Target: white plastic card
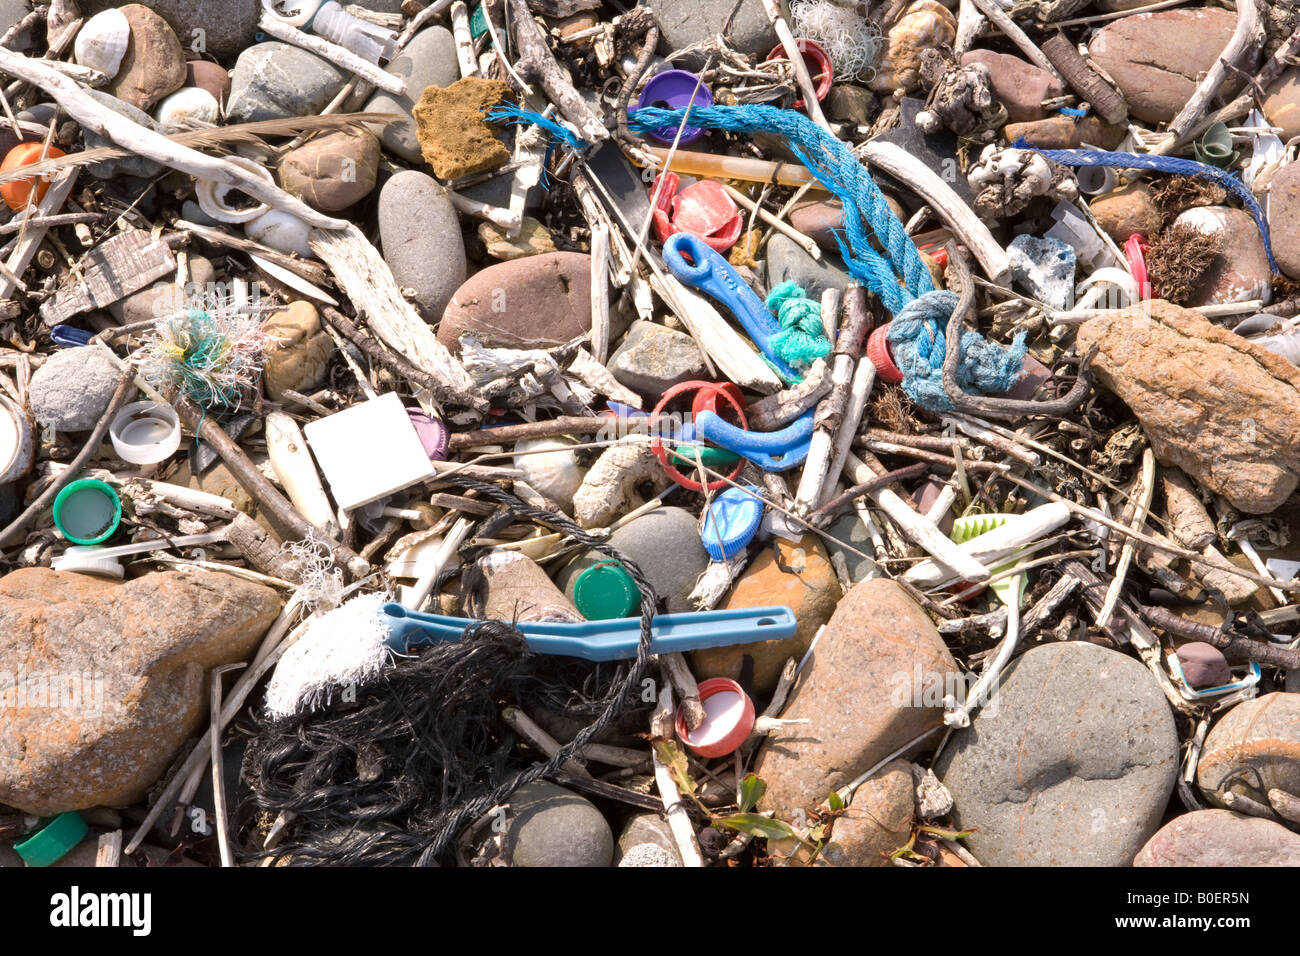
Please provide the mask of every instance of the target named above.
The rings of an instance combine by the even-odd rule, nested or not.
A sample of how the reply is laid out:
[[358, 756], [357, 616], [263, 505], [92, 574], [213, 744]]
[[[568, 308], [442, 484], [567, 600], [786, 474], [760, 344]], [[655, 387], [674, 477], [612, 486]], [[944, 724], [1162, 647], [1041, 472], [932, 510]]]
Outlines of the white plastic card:
[[387, 393], [343, 411], [308, 424], [304, 428], [305, 437], [339, 507], [349, 511], [434, 476], [435, 470], [397, 393]]

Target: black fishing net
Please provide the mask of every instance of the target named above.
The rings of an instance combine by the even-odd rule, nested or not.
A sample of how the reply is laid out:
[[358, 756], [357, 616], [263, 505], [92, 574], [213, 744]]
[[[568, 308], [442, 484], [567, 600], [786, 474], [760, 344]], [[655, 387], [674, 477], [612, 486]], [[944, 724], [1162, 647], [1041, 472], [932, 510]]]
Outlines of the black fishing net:
[[[639, 707], [640, 679], [647, 663], [655, 596], [636, 566], [562, 515], [533, 508], [495, 485], [459, 478], [456, 483], [511, 509], [516, 516], [544, 524], [621, 563], [633, 577], [642, 593], [641, 639], [634, 662], [598, 664], [531, 653], [521, 633], [508, 622], [488, 621], [472, 626], [459, 641], [435, 645], [399, 658], [379, 676], [358, 686], [354, 700], [336, 698], [331, 704], [274, 721], [259, 713], [256, 732], [247, 750], [243, 772], [252, 789], [252, 808], [264, 826], [247, 828], [245, 857], [283, 856], [296, 865], [435, 865], [451, 858], [456, 836], [523, 785], [552, 773], [628, 709]], [[591, 722], [550, 760], [534, 763], [500, 715], [506, 704], [565, 713]], [[259, 830], [276, 817], [286, 821], [281, 841], [270, 851], [262, 851]]]

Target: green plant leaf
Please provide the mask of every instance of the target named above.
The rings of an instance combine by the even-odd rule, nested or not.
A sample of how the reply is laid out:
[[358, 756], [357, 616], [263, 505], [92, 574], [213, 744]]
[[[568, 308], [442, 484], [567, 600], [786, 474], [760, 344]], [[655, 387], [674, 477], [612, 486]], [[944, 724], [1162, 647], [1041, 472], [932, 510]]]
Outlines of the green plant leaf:
[[832, 791], [828, 798], [829, 809], [833, 812], [837, 812], [845, 809], [845, 804], [838, 792]]
[[690, 775], [687, 757], [674, 741], [667, 739], [656, 739], [653, 745], [660, 762], [664, 764], [680, 792], [698, 803], [696, 783]]
[[730, 816], [715, 819], [714, 823], [742, 832], [749, 833], [755, 836], [770, 839], [799, 838], [796, 832], [789, 824], [754, 813], [739, 813]]
[[740, 782], [738, 789], [738, 805], [742, 813], [748, 812], [754, 809], [762, 798], [766, 790], [766, 783], [754, 773], [748, 773]]

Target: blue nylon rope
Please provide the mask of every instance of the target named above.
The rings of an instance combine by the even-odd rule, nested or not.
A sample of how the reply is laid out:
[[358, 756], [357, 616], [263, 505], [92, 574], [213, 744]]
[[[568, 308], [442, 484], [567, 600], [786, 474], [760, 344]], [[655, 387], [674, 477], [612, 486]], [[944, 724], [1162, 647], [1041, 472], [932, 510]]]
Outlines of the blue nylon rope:
[[1143, 169], [1167, 173], [1187, 175], [1208, 179], [1237, 196], [1251, 213], [1263, 239], [1270, 268], [1276, 274], [1279, 270], [1272, 253], [1268, 224], [1251, 190], [1235, 176], [1213, 166], [1191, 160], [1175, 157], [1078, 149], [1066, 150], [1045, 150], [1034, 147], [1021, 138], [1013, 145], [1017, 148], [1032, 149], [1052, 161], [1069, 166], [1106, 166], [1118, 168]]
[[[917, 297], [934, 289], [932, 278], [916, 247], [862, 163], [839, 141], [797, 111], [758, 105], [691, 107], [689, 123], [696, 127], [751, 134], [764, 133], [781, 135], [797, 158], [828, 191], [843, 201], [848, 243], [835, 236], [850, 275], [877, 295], [892, 316]], [[628, 125], [642, 132], [667, 126], [678, 127], [687, 111], [647, 107], [632, 112]], [[883, 257], [870, 246], [872, 233], [886, 251]]]

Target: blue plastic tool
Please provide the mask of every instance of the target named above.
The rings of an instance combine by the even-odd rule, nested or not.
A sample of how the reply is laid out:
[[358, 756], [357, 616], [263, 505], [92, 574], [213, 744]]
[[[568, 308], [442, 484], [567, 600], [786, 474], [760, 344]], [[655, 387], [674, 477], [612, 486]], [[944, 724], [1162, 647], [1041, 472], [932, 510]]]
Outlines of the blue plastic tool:
[[675, 277], [688, 286], [707, 294], [731, 311], [772, 366], [790, 383], [801, 381], [801, 375], [778, 356], [771, 340], [781, 329], [779, 322], [768, 310], [763, 302], [723, 257], [698, 237], [689, 233], [677, 233], [669, 238], [663, 245], [663, 260]]
[[[788, 638], [797, 632], [797, 619], [789, 607], [777, 606], [657, 615], [653, 620], [651, 652], [656, 654], [690, 651], [720, 646]], [[516, 625], [534, 653], [569, 656], [595, 662], [635, 659], [640, 638], [641, 620], [640, 616], [599, 621], [572, 623], [548, 622], [524, 622]], [[459, 640], [467, 627], [478, 622], [463, 618], [417, 612], [396, 603], [388, 603], [381, 608], [389, 630], [388, 646], [402, 653], [414, 647]]]
[[697, 436], [742, 456], [768, 471], [782, 472], [801, 464], [808, 456], [813, 428], [814, 410], [809, 410], [785, 428], [771, 432], [756, 432], [740, 428], [726, 421], [714, 413], [706, 410], [695, 417], [694, 425]]
[[764, 508], [761, 498], [757, 497], [758, 488], [752, 486], [728, 488], [712, 500], [705, 514], [705, 521], [701, 536], [704, 547], [713, 561], [723, 561], [740, 553], [749, 543], [757, 532], [762, 520]]

